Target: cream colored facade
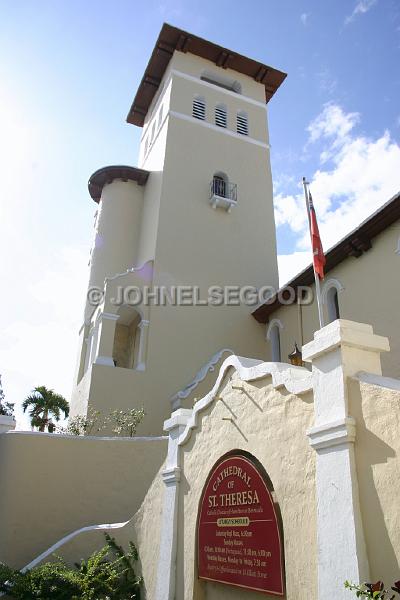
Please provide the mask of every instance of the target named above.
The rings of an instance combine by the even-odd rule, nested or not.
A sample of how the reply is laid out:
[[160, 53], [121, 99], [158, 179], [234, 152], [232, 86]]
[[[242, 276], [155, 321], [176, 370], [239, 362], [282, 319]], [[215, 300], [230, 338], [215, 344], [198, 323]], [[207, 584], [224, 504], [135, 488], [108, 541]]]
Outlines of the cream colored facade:
[[[151, 173], [144, 187], [132, 181], [114, 180], [103, 187], [96, 224], [96, 235], [91, 257], [90, 285], [106, 291], [104, 302], [96, 308], [87, 303], [81, 333], [77, 371], [72, 398], [71, 414], [85, 414], [88, 404], [102, 411], [145, 405], [146, 417], [142, 430], [144, 434], [158, 434], [171, 409], [170, 399], [193, 380], [202, 365], [206, 365], [214, 355], [225, 348], [235, 353], [263, 358], [266, 352], [264, 332], [251, 316], [251, 306], [150, 306], [144, 303], [131, 310], [112, 304], [121, 286], [197, 286], [201, 300], [207, 299], [210, 286], [264, 286], [265, 282], [276, 287], [278, 283], [269, 149], [264, 86], [235, 71], [219, 68], [215, 64], [189, 53], [175, 52], [171, 60], [146, 118], [140, 151], [140, 167]], [[115, 332], [121, 322], [128, 327], [134, 320], [138, 320], [135, 344], [141, 347], [139, 361], [131, 368], [119, 368], [115, 353]], [[223, 207], [212, 209], [209, 198], [210, 183], [217, 172], [225, 174], [229, 182], [237, 185], [237, 204], [229, 212]], [[204, 72], [241, 83], [242, 93], [236, 93], [200, 79]], [[206, 118], [202, 121], [192, 116], [193, 102], [200, 94], [206, 103]], [[215, 126], [214, 109], [223, 102], [228, 115], [226, 128]], [[248, 115], [248, 136], [236, 133], [236, 114], [241, 111]], [[185, 401], [187, 407], [193, 403], [193, 395]]]
[[[103, 546], [105, 530], [126, 546], [132, 539], [138, 546], [146, 600], [255, 600], [261, 594], [205, 581], [197, 578], [197, 519], [201, 494], [213, 465], [230, 451], [243, 452], [261, 463], [272, 483], [273, 497], [282, 517], [286, 600], [348, 600], [343, 581], [383, 580], [390, 585], [398, 576], [400, 557], [400, 519], [397, 502], [400, 492], [400, 400], [398, 282], [398, 220], [372, 239], [372, 248], [357, 258], [347, 258], [328, 271], [323, 296], [333, 284], [338, 291], [340, 318], [319, 330], [315, 305], [278, 307], [270, 316], [267, 326], [256, 321], [246, 306], [153, 306], [143, 302], [133, 308], [113, 302], [123, 288], [153, 286], [198, 286], [202, 295], [211, 285], [277, 286], [276, 252], [264, 86], [254, 79], [191, 54], [175, 50], [145, 118], [139, 158], [140, 172], [116, 177], [108, 170], [102, 183], [91, 260], [89, 287], [104, 293], [98, 307], [86, 303], [70, 414], [84, 414], [89, 406], [106, 413], [113, 409], [144, 406], [147, 414], [140, 432], [151, 435], [134, 438], [61, 436], [50, 434], [11, 431], [0, 434], [0, 560], [16, 567], [30, 568], [59, 554], [72, 563]], [[212, 208], [208, 195], [210, 182], [219, 172], [238, 185], [238, 205]], [[296, 341], [303, 349], [304, 367], [290, 366], [286, 359]], [[271, 360], [272, 326], [279, 327], [281, 360]], [[248, 136], [236, 133], [236, 112], [248, 114]], [[223, 103], [227, 112], [227, 128], [215, 126], [215, 108]], [[193, 100], [202, 98], [206, 105], [205, 120], [192, 117]], [[212, 77], [235, 85], [236, 92], [210, 83]]]
[[[229, 451], [244, 452], [258, 460], [269, 475], [282, 518], [284, 547], [286, 600], [325, 600], [324, 580], [327, 570], [334, 582], [335, 597], [345, 600], [349, 595], [342, 585], [345, 578], [356, 580], [353, 570], [354, 557], [345, 540], [355, 535], [365, 548], [366, 564], [362, 579], [393, 581], [397, 576], [400, 557], [400, 532], [398, 507], [400, 460], [399, 425], [400, 380], [381, 377], [379, 353], [388, 348], [385, 338], [372, 335], [372, 327], [339, 320], [319, 332], [306, 354], [315, 355], [312, 374], [307, 368], [229, 356], [220, 367], [215, 385], [191, 410], [179, 409], [165, 425], [170, 438], [111, 439], [62, 437], [52, 435], [11, 433], [0, 435], [2, 489], [9, 485], [1, 506], [3, 541], [0, 558], [20, 567], [51, 559], [53, 551], [72, 562], [104, 545], [103, 531], [108, 531], [124, 546], [131, 540], [138, 545], [140, 556], [139, 568], [144, 578], [144, 597], [153, 600], [254, 599], [260, 597], [258, 593], [197, 579], [197, 518], [202, 491], [213, 465]], [[342, 458], [347, 451], [354, 453], [354, 465], [342, 470]], [[329, 567], [320, 566], [323, 543], [328, 541]], [[328, 513], [321, 513], [321, 499], [333, 494]], [[39, 473], [34, 469], [38, 456], [46, 458]], [[343, 411], [349, 432], [335, 418]], [[349, 509], [346, 488], [353, 491], [354, 504]], [[28, 507], [40, 506], [33, 521]], [[30, 494], [14, 495], [23, 486]], [[324, 460], [329, 459], [330, 469], [324, 472]], [[71, 465], [71, 469], [62, 471], [59, 464]], [[366, 373], [359, 372], [359, 365], [365, 365]], [[35, 559], [49, 545], [56, 544]]]
[[[400, 279], [398, 275], [400, 267], [400, 255], [396, 252], [400, 235], [400, 220], [372, 239], [372, 248], [357, 258], [349, 257], [329, 271], [321, 285], [325, 322], [329, 322], [327, 290], [334, 286], [338, 292], [339, 313], [341, 318], [373, 324], [375, 330], [388, 337], [390, 341], [391, 352], [382, 356], [382, 364], [383, 374], [392, 377], [400, 378], [400, 313], [398, 309], [400, 294]], [[282, 362], [288, 362], [288, 356], [293, 350], [295, 341], [299, 347], [311, 340], [315, 331], [319, 328], [317, 306], [315, 300], [312, 304], [300, 306], [296, 304], [282, 306], [272, 312], [266, 330], [277, 321], [280, 333], [281, 357]], [[269, 357], [272, 351], [271, 341], [267, 341]], [[313, 295], [316, 287], [312, 285]]]

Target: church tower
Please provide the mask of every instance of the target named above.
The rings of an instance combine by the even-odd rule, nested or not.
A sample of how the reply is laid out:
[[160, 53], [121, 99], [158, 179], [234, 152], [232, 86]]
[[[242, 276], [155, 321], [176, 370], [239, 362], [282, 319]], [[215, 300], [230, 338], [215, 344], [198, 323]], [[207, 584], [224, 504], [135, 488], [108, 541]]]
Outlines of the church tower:
[[[142, 128], [139, 167], [111, 166], [96, 171], [89, 180], [89, 193], [98, 206], [95, 228], [95, 240], [91, 254], [89, 290], [80, 336], [78, 359], [70, 414], [85, 414], [89, 405], [106, 415], [110, 410], [144, 406], [146, 415], [140, 432], [158, 434], [172, 407], [191, 406], [216, 364], [230, 353], [268, 360], [264, 328], [250, 316], [254, 308], [243, 301], [246, 288], [278, 287], [278, 279], [266, 105], [285, 77], [284, 73], [164, 23], [127, 119], [128, 123]], [[240, 299], [234, 290], [242, 288]]]

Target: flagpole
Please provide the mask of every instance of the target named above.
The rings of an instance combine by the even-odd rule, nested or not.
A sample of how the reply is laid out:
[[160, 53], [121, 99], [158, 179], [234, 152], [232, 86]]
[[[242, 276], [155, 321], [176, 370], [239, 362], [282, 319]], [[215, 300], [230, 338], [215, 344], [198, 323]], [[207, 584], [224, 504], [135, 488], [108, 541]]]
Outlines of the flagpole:
[[[314, 273], [316, 294], [318, 310], [318, 314], [319, 318], [320, 328], [324, 327], [324, 320], [322, 302], [321, 294], [320, 283], [319, 277], [315, 270], [314, 257], [313, 258], [313, 269]], [[308, 187], [308, 183], [305, 177], [303, 177], [303, 184], [306, 204], [306, 208], [308, 217], [309, 225], [310, 230], [310, 216], [309, 212]]]

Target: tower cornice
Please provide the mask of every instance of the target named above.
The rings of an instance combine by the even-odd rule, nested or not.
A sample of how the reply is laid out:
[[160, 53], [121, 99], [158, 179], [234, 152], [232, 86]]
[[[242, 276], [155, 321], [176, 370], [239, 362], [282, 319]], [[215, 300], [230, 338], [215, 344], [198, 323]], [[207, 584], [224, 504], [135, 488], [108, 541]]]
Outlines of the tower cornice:
[[124, 181], [134, 181], [142, 186], [146, 184], [150, 172], [148, 171], [134, 167], [121, 165], [113, 165], [104, 167], [94, 172], [89, 179], [88, 184], [88, 188], [90, 195], [94, 201], [98, 203], [100, 200], [103, 187], [116, 179], [120, 179]]
[[286, 73], [208, 41], [164, 22], [134, 100], [127, 117], [127, 122], [142, 127], [150, 105], [158, 89], [164, 74], [175, 50], [186, 53], [190, 53], [210, 61], [224, 69], [228, 68], [250, 77], [265, 86], [265, 99], [267, 104], [286, 77]]

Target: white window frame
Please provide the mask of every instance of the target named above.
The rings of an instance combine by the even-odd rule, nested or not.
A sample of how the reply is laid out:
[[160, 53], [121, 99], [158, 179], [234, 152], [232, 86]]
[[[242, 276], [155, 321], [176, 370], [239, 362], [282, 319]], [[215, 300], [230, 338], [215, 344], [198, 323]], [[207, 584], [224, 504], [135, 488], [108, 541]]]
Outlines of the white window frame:
[[[326, 308], [328, 323], [332, 322], [341, 317], [337, 315], [332, 289], [336, 291], [338, 302], [339, 307], [339, 293], [345, 289], [341, 282], [337, 279], [331, 278], [324, 282], [322, 289], [321, 294], [322, 301]], [[339, 308], [339, 314], [340, 312], [340, 306]]]

